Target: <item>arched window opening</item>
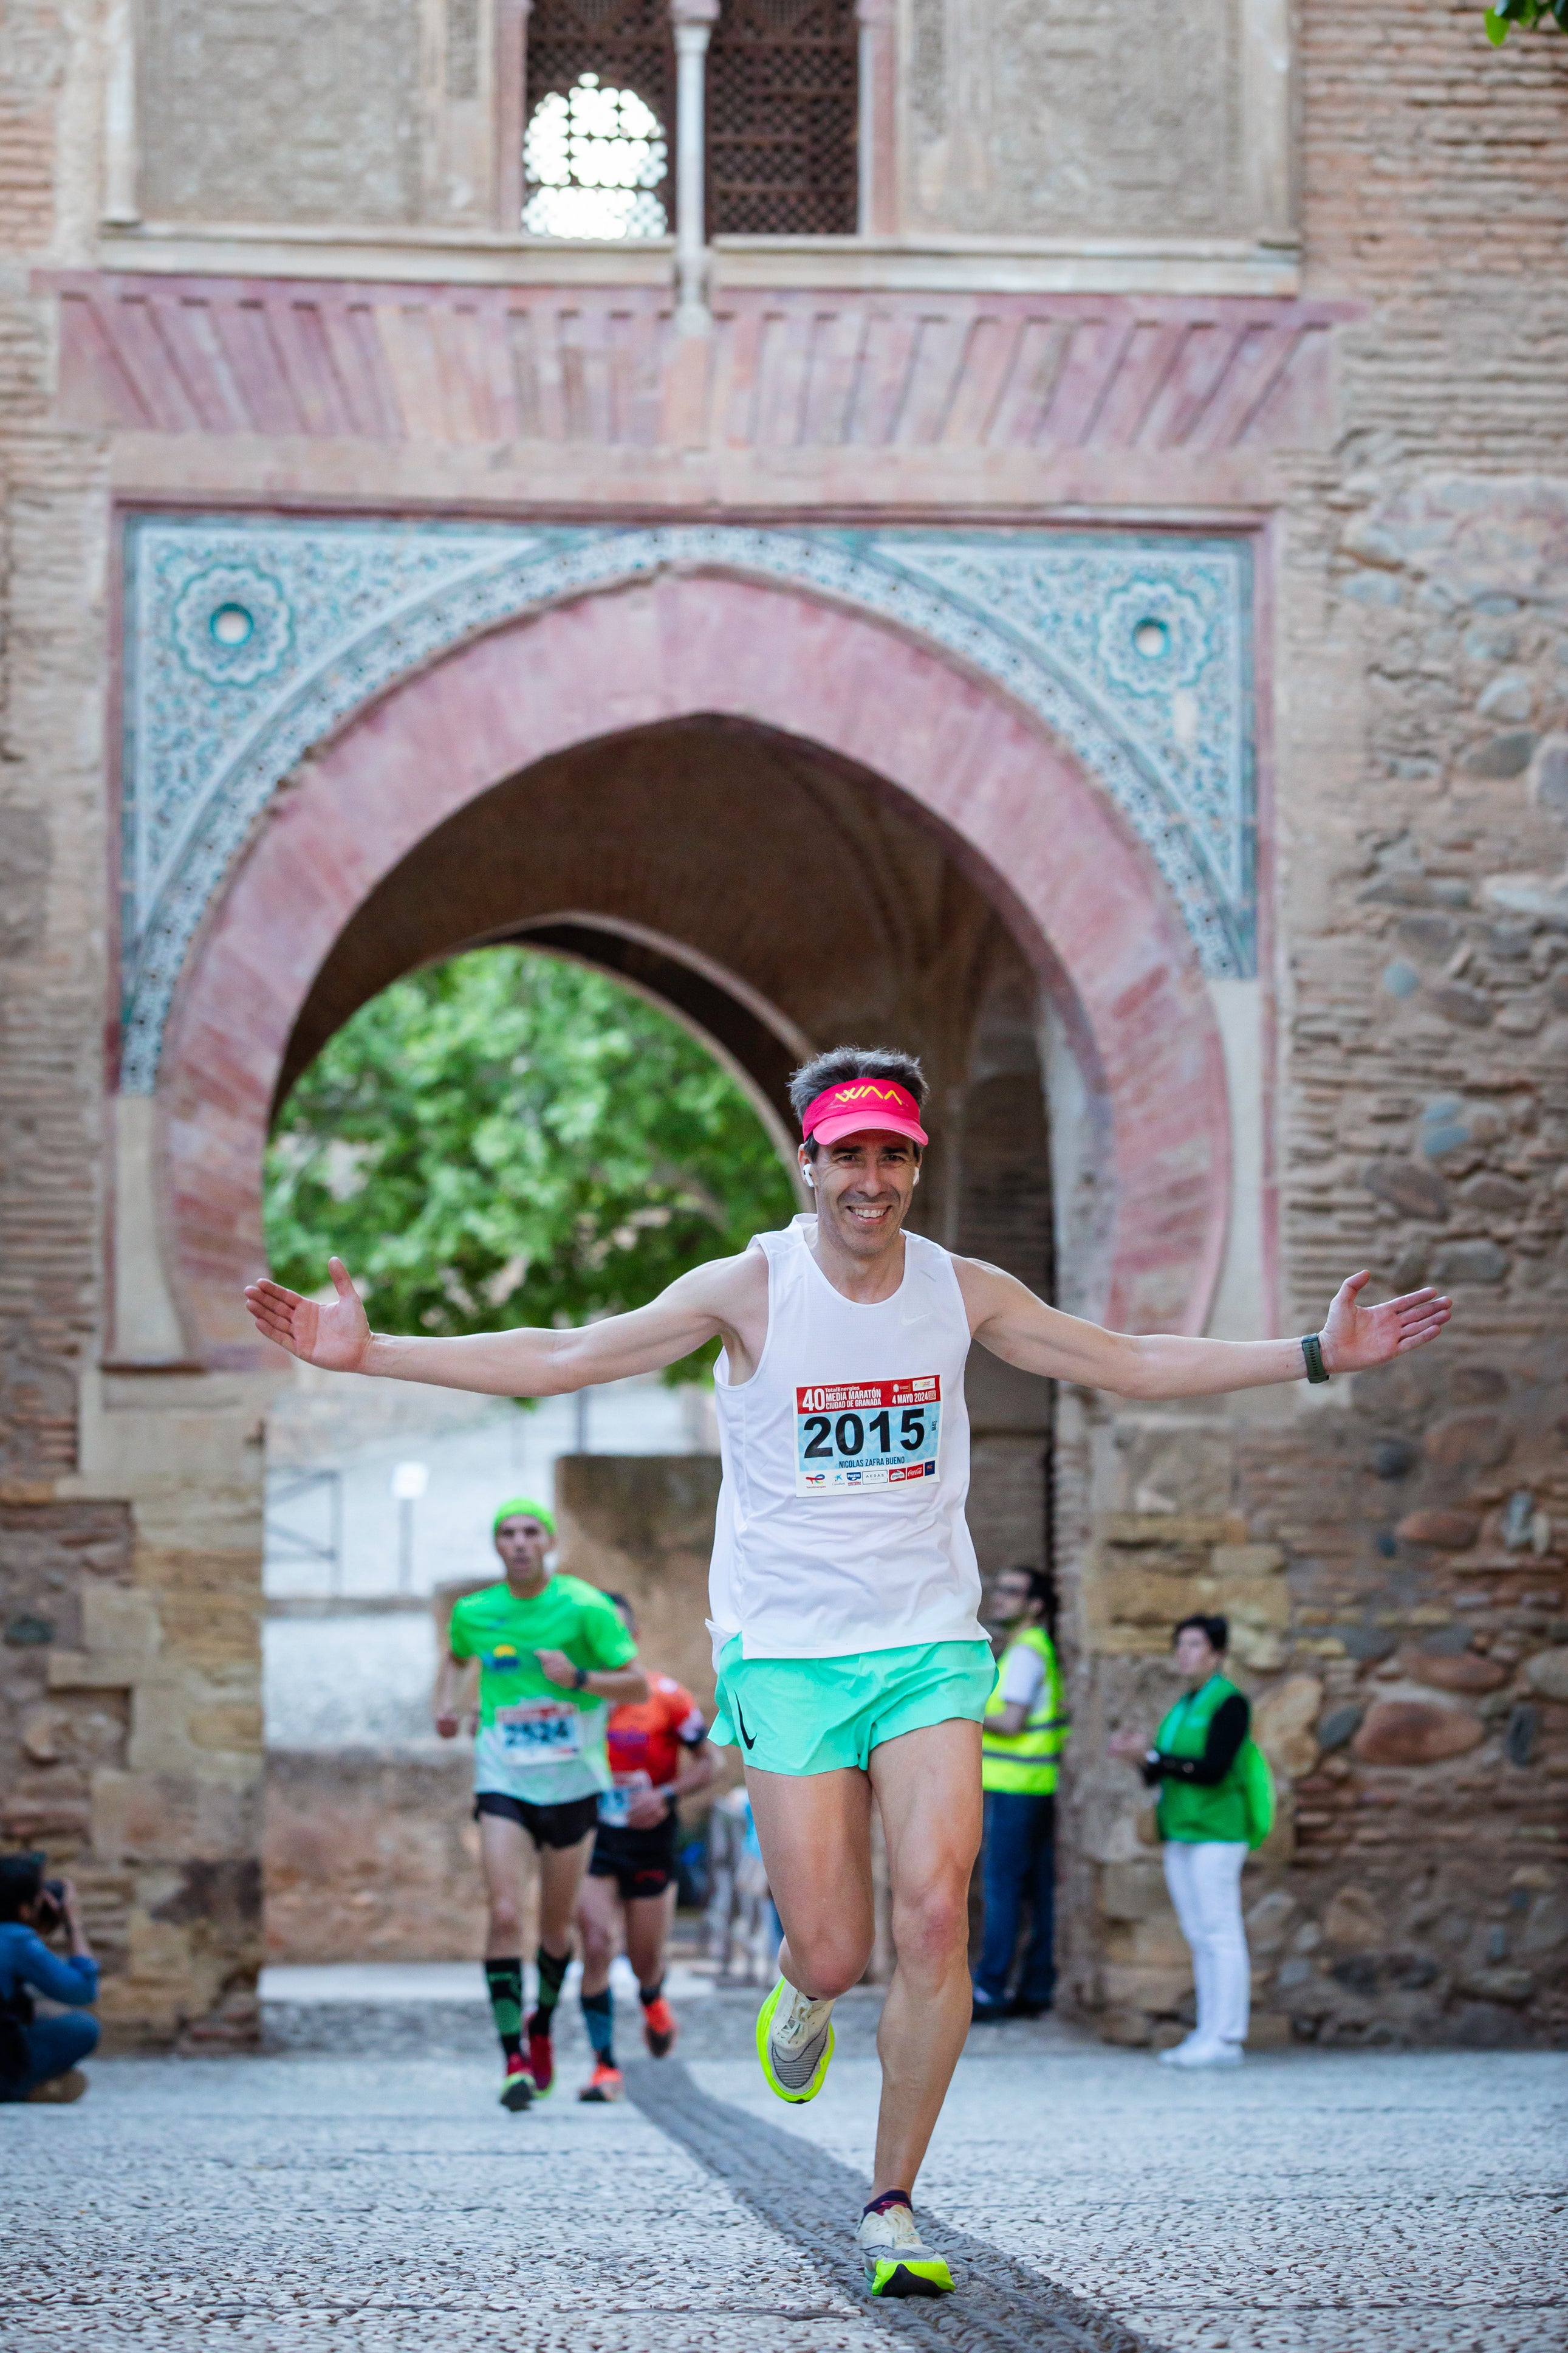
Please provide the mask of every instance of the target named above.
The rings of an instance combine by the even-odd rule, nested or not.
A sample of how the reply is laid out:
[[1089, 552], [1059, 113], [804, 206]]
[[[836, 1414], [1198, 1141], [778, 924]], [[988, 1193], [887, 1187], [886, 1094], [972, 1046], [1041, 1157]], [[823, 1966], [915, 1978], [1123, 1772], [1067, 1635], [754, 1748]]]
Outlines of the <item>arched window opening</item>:
[[535, 0], [528, 23], [522, 226], [532, 234], [581, 238], [633, 238], [662, 236], [672, 231], [676, 207], [672, 154], [675, 118], [675, 70], [672, 36], [665, 0]]
[[707, 225], [710, 235], [847, 236], [858, 227], [858, 36], [853, 0], [726, 0], [709, 45], [707, 83]]
[[667, 206], [658, 192], [668, 178], [668, 145], [663, 123], [634, 90], [605, 86], [589, 71], [567, 92], [547, 91], [533, 110], [525, 138], [523, 227], [531, 233], [563, 237], [605, 238], [662, 236], [668, 229]]

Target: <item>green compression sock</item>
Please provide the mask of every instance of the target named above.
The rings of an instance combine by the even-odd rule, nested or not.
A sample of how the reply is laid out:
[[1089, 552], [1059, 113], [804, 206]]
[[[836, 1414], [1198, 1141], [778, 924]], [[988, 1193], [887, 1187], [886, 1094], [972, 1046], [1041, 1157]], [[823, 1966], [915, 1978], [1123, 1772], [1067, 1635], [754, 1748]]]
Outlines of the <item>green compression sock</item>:
[[615, 2063], [613, 2046], [613, 1995], [606, 1987], [602, 1992], [591, 1995], [585, 1993], [581, 1996], [581, 2004], [586, 2030], [597, 2058], [602, 2063], [613, 2067]]
[[521, 1957], [487, 1959], [484, 1965], [489, 1996], [496, 2029], [504, 2053], [509, 2057], [520, 2054], [522, 2015], [522, 1972]]
[[563, 1984], [570, 1964], [570, 1953], [560, 1956], [552, 1955], [541, 1944], [536, 1956], [539, 1982], [537, 2013], [542, 2032], [550, 2033], [553, 2011], [559, 2001]]

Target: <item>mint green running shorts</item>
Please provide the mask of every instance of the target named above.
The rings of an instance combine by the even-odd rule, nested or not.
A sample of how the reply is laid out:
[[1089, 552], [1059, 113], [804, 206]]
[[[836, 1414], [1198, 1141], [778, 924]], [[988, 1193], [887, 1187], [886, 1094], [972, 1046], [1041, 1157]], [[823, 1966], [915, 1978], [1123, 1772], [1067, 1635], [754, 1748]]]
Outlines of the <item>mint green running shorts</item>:
[[985, 1641], [944, 1641], [820, 1659], [743, 1658], [741, 1636], [735, 1635], [721, 1651], [716, 1718], [709, 1735], [715, 1746], [740, 1746], [746, 1762], [766, 1772], [804, 1776], [847, 1768], [866, 1770], [872, 1749], [903, 1734], [956, 1718], [980, 1723], [995, 1682], [995, 1664]]

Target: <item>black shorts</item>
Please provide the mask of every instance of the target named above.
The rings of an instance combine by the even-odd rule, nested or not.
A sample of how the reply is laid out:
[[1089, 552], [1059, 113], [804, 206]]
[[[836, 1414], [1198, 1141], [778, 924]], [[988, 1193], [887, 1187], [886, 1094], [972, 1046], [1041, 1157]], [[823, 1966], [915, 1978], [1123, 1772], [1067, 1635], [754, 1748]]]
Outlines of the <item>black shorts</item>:
[[476, 1821], [485, 1813], [513, 1820], [525, 1831], [538, 1849], [563, 1850], [574, 1846], [596, 1827], [598, 1816], [598, 1797], [595, 1794], [556, 1804], [536, 1804], [502, 1793], [481, 1791], [475, 1795], [473, 1815]]
[[645, 1829], [600, 1825], [589, 1867], [590, 1876], [615, 1879], [623, 1902], [661, 1896], [675, 1876], [676, 1820], [671, 1812], [661, 1824]]

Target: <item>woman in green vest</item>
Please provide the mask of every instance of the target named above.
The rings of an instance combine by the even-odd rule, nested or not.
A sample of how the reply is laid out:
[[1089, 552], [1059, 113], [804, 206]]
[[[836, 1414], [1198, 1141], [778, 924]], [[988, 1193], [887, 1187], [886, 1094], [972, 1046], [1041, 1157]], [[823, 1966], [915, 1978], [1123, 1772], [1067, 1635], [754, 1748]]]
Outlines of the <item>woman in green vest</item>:
[[1268, 1833], [1267, 1767], [1261, 1788], [1256, 1765], [1262, 1761], [1249, 1738], [1250, 1704], [1223, 1672], [1229, 1630], [1224, 1616], [1196, 1614], [1181, 1620], [1173, 1633], [1174, 1663], [1189, 1687], [1164, 1718], [1151, 1746], [1137, 1733], [1119, 1733], [1110, 1742], [1110, 1754], [1140, 1764], [1145, 1784], [1159, 1789], [1157, 1814], [1167, 1887], [1192, 1955], [1196, 2000], [1196, 2027], [1182, 2043], [1159, 2054], [1163, 2063], [1182, 2068], [1240, 2064], [1249, 2010], [1249, 1961], [1240, 1908], [1240, 1873], [1249, 1848]]

